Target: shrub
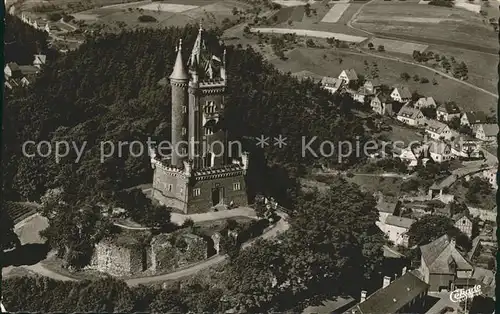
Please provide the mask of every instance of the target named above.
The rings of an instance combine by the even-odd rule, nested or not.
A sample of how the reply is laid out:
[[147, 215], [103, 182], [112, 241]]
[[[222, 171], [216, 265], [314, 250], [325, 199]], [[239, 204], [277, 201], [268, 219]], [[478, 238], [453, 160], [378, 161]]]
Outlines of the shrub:
[[62, 14], [58, 13], [49, 13], [51, 14], [47, 14], [49, 15], [47, 16], [49, 20], [55, 22], [61, 20], [63, 18]]
[[138, 17], [138, 21], [141, 22], [146, 23], [157, 22], [157, 19], [152, 16], [148, 15], [142, 15]]
[[429, 81], [426, 77], [422, 77], [424, 78], [421, 78], [420, 82], [423, 83], [428, 83]]

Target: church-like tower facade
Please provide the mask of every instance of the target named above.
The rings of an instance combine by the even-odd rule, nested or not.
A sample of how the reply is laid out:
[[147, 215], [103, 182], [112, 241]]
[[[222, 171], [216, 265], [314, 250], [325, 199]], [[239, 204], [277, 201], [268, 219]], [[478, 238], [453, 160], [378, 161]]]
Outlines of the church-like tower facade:
[[227, 85], [225, 49], [221, 58], [207, 52], [203, 38], [203, 31], [201, 26], [187, 64], [184, 63], [182, 55], [182, 41], [179, 41], [174, 68], [169, 78], [172, 92], [171, 151], [170, 158], [163, 159], [153, 152], [151, 158], [154, 174], [152, 196], [162, 204], [178, 209], [189, 214], [209, 211], [215, 206], [227, 205], [233, 202], [237, 205], [247, 205], [246, 187], [244, 178], [248, 164], [248, 156], [244, 153], [240, 156], [235, 156], [231, 146], [240, 147], [237, 143], [230, 144], [223, 126], [224, 98]]

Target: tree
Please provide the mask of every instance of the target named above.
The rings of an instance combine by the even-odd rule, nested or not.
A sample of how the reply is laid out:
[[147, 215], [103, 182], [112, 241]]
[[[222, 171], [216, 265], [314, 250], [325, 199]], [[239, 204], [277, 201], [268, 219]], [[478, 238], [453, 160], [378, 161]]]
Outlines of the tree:
[[474, 205], [478, 205], [481, 203], [480, 200], [487, 197], [490, 197], [492, 191], [492, 187], [487, 179], [478, 177], [473, 177], [470, 181], [468, 185], [468, 189], [466, 193], [465, 198], [467, 202]]
[[432, 84], [434, 85], [438, 85], [438, 81], [434, 78], [432, 80]]
[[417, 82], [421, 79], [420, 78], [416, 73], [413, 77], [413, 79], [416, 83]]
[[371, 51], [372, 50], [374, 49], [374, 44], [370, 42], [369, 44], [368, 42], [368, 47]]
[[[445, 216], [439, 215], [430, 214], [424, 216], [411, 225], [408, 231], [410, 246], [417, 245], [419, 246], [424, 245], [433, 241], [445, 234], [451, 237], [457, 237], [463, 235], [454, 225], [454, 221]], [[457, 244], [459, 244], [458, 239], [457, 240]]]
[[334, 37], [330, 37], [326, 39], [327, 43], [331, 46], [333, 46], [335, 42], [335, 38]]
[[307, 39], [306, 43], [307, 47], [314, 47], [316, 46], [313, 40], [311, 39]]
[[426, 77], [422, 77], [424, 78], [421, 78], [420, 83], [424, 83], [423, 84], [430, 82], [429, 81]]
[[377, 49], [379, 52], [384, 52], [385, 51], [385, 47], [383, 45], [379, 45]]
[[16, 247], [20, 246], [20, 241], [18, 237], [14, 232], [14, 223], [11, 218], [7, 211], [8, 205], [3, 199], [0, 204], [1, 205], [0, 210], [0, 255], [6, 250]]
[[435, 120], [437, 116], [436, 109], [436, 108], [431, 106], [429, 107], [424, 107], [420, 109], [422, 113], [426, 118], [433, 119]]
[[406, 72], [404, 72], [400, 74], [400, 78], [405, 81], [408, 81], [410, 79], [410, 75]]

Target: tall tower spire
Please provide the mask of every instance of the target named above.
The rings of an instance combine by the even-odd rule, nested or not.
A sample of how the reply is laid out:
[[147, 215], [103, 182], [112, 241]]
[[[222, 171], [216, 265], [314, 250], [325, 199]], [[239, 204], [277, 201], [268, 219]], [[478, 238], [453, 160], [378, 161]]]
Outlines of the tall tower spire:
[[181, 80], [188, 80], [189, 78], [188, 74], [185, 67], [182, 57], [182, 39], [179, 40], [179, 44], [180, 45], [176, 46], [177, 55], [173, 71], [171, 75], [170, 74], [170, 79]]
[[187, 117], [188, 111], [188, 84], [189, 76], [186, 70], [182, 57], [182, 40], [179, 40], [179, 44], [177, 48], [177, 55], [173, 71], [170, 77], [172, 104], [172, 110], [171, 123], [172, 127], [171, 132], [171, 141], [172, 147], [171, 162], [172, 166], [182, 167], [185, 160], [187, 160], [187, 148], [188, 133], [187, 135], [188, 121]]

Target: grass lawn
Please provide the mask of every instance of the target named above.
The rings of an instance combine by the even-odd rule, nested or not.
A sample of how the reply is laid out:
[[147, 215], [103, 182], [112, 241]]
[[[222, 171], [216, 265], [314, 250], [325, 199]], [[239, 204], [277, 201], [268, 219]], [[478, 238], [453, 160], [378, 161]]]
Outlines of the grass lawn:
[[393, 129], [390, 131], [385, 131], [381, 132], [381, 134], [388, 137], [389, 142], [395, 142], [397, 141], [406, 143], [404, 146], [398, 145], [398, 147], [406, 147], [410, 143], [414, 141], [420, 141], [424, 139], [420, 134], [421, 131], [418, 129], [405, 126], [398, 124], [396, 121], [388, 119], [387, 123], [388, 122]]
[[[306, 70], [317, 74], [321, 76], [328, 76], [337, 77], [342, 70], [348, 68], [354, 68], [358, 74], [366, 74], [367, 70], [372, 71], [373, 67], [373, 63], [377, 63], [381, 83], [391, 86], [398, 85], [407, 85], [412, 92], [416, 91], [426, 96], [431, 96], [437, 101], [442, 103], [449, 100], [453, 100], [464, 110], [482, 110], [488, 113], [491, 108], [496, 108], [497, 100], [492, 96], [476, 90], [460, 83], [443, 77], [433, 72], [423, 68], [390, 60], [382, 59], [372, 56], [368, 56], [347, 50], [342, 50], [300, 47], [286, 53], [288, 60], [273, 59], [271, 62], [280, 70], [293, 73]], [[423, 84], [410, 79], [407, 83], [399, 77], [404, 72], [408, 73], [413, 77], [416, 73], [420, 78], [426, 77], [430, 82]], [[433, 85], [431, 82], [435, 78], [439, 85]], [[368, 64], [368, 67], [364, 65], [365, 60]]]
[[[475, 50], [481, 49], [496, 53], [498, 44], [498, 36], [489, 24], [482, 22], [486, 19], [475, 13], [462, 9], [423, 5], [414, 3], [378, 0], [365, 6], [356, 19], [355, 26], [377, 34], [384, 34], [388, 36], [419, 40], [437, 44], [445, 42], [449, 45], [457, 47], [468, 47]], [[424, 18], [428, 20], [420, 20], [416, 18]], [[437, 19], [443, 19], [440, 23]]]
[[368, 193], [372, 194], [376, 192], [380, 192], [384, 194], [384, 200], [395, 199], [397, 198], [400, 192], [401, 187], [403, 180], [400, 178], [388, 178], [372, 176], [359, 176], [355, 175], [352, 177], [347, 179], [348, 181], [356, 184], [360, 186], [362, 190], [366, 191]]

